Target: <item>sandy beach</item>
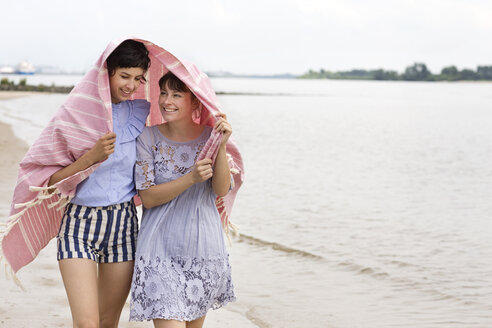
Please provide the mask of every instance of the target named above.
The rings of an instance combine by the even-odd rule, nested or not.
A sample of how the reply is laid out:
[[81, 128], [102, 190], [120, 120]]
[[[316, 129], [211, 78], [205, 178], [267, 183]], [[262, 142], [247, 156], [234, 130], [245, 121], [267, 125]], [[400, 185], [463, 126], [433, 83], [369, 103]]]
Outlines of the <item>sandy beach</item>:
[[[62, 281], [58, 268], [56, 257], [56, 240], [52, 240], [41, 252], [33, 262], [20, 270], [17, 275], [26, 290], [22, 290], [11, 280], [7, 280], [5, 273], [0, 273], [0, 288], [1, 292], [0, 311], [0, 327], [10, 328], [37, 327], [70, 327], [72, 323], [70, 311]], [[3, 159], [0, 163], [0, 206], [2, 218], [2, 222], [5, 222], [10, 205], [13, 189], [16, 181], [18, 164], [28, 149], [27, 145], [15, 137], [10, 126], [0, 122], [0, 152]], [[204, 327], [214, 327], [219, 328], [224, 327], [257, 327], [242, 315], [234, 311], [234, 305], [229, 306], [215, 311], [209, 311]], [[128, 322], [129, 312], [129, 304], [127, 299], [120, 321], [119, 327], [153, 327], [152, 322], [132, 323]], [[0, 101], [40, 93], [12, 92], [0, 92]]]
[[33, 95], [37, 95], [41, 94], [39, 92], [11, 91], [0, 91], [0, 100], [7, 100], [15, 98], [28, 96]]

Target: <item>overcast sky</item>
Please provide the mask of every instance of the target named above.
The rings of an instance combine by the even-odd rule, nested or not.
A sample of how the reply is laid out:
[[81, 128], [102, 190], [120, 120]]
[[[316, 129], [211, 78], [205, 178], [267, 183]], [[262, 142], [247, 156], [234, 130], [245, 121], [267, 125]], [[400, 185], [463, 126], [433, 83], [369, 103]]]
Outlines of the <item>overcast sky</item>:
[[134, 36], [154, 42], [177, 56], [194, 62], [204, 71], [227, 71], [246, 74], [303, 73], [309, 69], [346, 70], [357, 68], [369, 69], [380, 68], [403, 71], [405, 67], [415, 62], [424, 62], [436, 74], [445, 66], [456, 65], [459, 69], [466, 68], [476, 69], [477, 65], [492, 65], [492, 0], [174, 0], [127, 0], [109, 1], [103, 0], [61, 1], [18, 0], [3, 2], [0, 20], [0, 65], [15, 65], [22, 60], [28, 60], [37, 65], [52, 65], [68, 70], [85, 70], [93, 64], [111, 40], [124, 36]]

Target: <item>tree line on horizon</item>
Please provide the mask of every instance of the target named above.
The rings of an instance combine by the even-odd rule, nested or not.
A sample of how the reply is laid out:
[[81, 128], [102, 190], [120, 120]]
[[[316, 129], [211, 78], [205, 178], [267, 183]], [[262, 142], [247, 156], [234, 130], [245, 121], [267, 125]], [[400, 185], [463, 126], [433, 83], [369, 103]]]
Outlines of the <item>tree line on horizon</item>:
[[20, 79], [17, 84], [13, 81], [8, 80], [8, 78], [0, 78], [0, 91], [28, 91], [45, 92], [64, 93], [68, 93], [72, 90], [73, 86], [56, 86], [54, 83], [50, 86], [42, 84], [36, 85], [31, 85], [27, 84], [27, 79]]
[[396, 71], [379, 69], [373, 70], [354, 69], [349, 71], [332, 72], [322, 69], [318, 71], [310, 70], [298, 78], [307, 79], [331, 79], [374, 80], [429, 81], [467, 81], [492, 80], [492, 66], [478, 66], [476, 70], [466, 69], [458, 70], [456, 66], [449, 66], [442, 69], [440, 74], [433, 74], [424, 63], [416, 63], [407, 67], [404, 72], [400, 74]]

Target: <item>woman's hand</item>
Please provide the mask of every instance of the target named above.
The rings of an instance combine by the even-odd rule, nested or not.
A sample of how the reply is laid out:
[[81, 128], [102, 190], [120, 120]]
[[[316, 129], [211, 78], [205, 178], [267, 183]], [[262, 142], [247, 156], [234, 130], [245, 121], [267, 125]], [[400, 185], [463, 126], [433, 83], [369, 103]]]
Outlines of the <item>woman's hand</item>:
[[116, 135], [114, 132], [110, 132], [99, 138], [99, 139], [93, 147], [86, 154], [87, 158], [93, 163], [97, 163], [105, 160], [114, 152], [116, 139]]
[[191, 177], [193, 185], [194, 184], [199, 183], [205, 181], [209, 179], [213, 176], [212, 164], [212, 160], [207, 158], [196, 162], [191, 173]]
[[224, 134], [223, 135], [221, 146], [225, 146], [228, 140], [232, 133], [232, 128], [230, 124], [227, 120], [227, 115], [223, 113], [220, 113], [215, 116], [219, 117], [214, 126], [214, 129], [219, 132]]
[[116, 133], [111, 132], [102, 136], [91, 149], [84, 154], [71, 164], [59, 170], [52, 175], [49, 180], [48, 186], [58, 183], [66, 178], [86, 169], [96, 163], [106, 160], [110, 154], [114, 152], [115, 143], [116, 139]]

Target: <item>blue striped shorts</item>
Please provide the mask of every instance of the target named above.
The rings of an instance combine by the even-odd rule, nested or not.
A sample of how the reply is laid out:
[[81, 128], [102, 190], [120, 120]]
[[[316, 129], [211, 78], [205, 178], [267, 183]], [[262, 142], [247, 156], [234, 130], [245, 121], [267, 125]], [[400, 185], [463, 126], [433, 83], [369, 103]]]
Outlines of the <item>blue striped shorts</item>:
[[134, 203], [131, 201], [123, 203], [109, 206], [99, 207], [88, 207], [70, 203], [66, 208], [57, 237], [57, 246], [58, 250], [57, 255], [58, 260], [73, 258], [83, 258], [90, 259], [99, 263], [110, 263], [130, 261], [134, 260], [138, 227], [137, 215]]

